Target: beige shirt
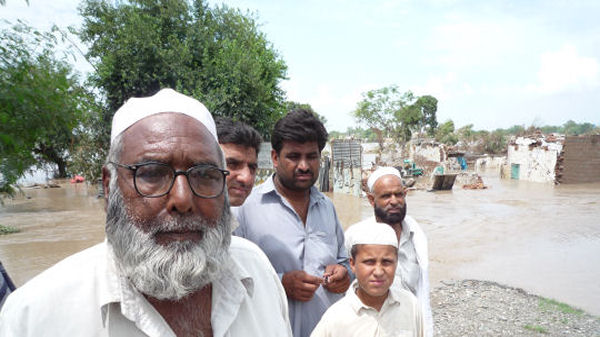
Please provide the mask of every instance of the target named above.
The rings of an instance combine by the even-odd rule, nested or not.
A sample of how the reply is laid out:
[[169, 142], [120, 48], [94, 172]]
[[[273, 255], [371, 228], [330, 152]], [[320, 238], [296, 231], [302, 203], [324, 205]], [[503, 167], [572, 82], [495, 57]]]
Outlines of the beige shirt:
[[[428, 250], [427, 239], [424, 233], [416, 221], [411, 217], [407, 215], [402, 225], [402, 232], [399, 245], [399, 262], [397, 267], [395, 280], [392, 286], [394, 288], [404, 289], [416, 291], [415, 296], [422, 307], [423, 317], [425, 324], [425, 337], [433, 337], [433, 319], [430, 304], [430, 295], [428, 269]], [[410, 261], [409, 265], [403, 267], [400, 263]], [[373, 217], [362, 221], [373, 221]], [[405, 235], [406, 231], [411, 235]], [[417, 270], [414, 269], [418, 266]]]
[[[126, 279], [117, 273], [109, 246], [105, 242], [71, 256], [45, 271], [11, 294], [0, 312], [0, 336], [129, 336], [176, 337], [168, 324], [147, 300]], [[255, 244], [233, 236], [229, 251], [231, 258], [222, 277], [212, 284], [213, 291], [211, 321], [214, 337], [255, 336], [292, 336], [287, 311], [287, 298], [277, 275], [264, 254]]]
[[405, 289], [391, 289], [380, 311], [368, 306], [364, 305], [355, 293], [359, 283], [355, 280], [344, 298], [332, 305], [325, 313], [313, 331], [310, 337], [413, 337], [422, 337], [424, 329], [423, 320], [420, 307], [415, 296]]

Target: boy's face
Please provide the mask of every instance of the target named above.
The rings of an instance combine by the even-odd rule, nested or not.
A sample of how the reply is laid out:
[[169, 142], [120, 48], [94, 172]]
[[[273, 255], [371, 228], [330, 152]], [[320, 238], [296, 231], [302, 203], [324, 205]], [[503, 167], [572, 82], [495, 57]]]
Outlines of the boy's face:
[[361, 299], [365, 298], [371, 300], [384, 300], [393, 281], [397, 264], [397, 249], [390, 245], [376, 245], [367, 244], [363, 245], [359, 245], [355, 257], [350, 259], [350, 265], [352, 270], [356, 276], [358, 284], [358, 294]]

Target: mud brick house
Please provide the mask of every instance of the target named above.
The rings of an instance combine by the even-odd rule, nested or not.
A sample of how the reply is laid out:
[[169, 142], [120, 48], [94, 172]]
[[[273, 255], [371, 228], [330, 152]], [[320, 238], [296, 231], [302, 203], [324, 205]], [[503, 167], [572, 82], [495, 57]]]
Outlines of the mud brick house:
[[567, 136], [553, 135], [545, 136], [540, 134], [529, 136], [519, 137], [511, 141], [508, 146], [507, 161], [503, 169], [503, 176], [507, 178], [537, 182], [564, 183], [579, 183], [600, 182], [600, 135], [582, 136]]
[[592, 135], [590, 136], [567, 136], [564, 142], [563, 153], [559, 158], [556, 173], [556, 178], [557, 182], [566, 184], [571, 183], [583, 183], [600, 182], [600, 135]]

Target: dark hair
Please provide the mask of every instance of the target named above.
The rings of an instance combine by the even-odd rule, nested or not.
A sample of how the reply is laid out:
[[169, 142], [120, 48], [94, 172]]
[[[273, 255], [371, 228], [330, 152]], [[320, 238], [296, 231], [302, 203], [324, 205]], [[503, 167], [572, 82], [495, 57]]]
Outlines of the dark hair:
[[218, 138], [220, 144], [224, 144], [231, 143], [248, 147], [254, 148], [258, 156], [262, 139], [262, 138], [258, 132], [250, 126], [240, 121], [234, 121], [227, 117], [216, 117], [215, 122], [217, 130]]
[[360, 245], [354, 245], [351, 247], [351, 251], [350, 251], [352, 259], [355, 260], [356, 260], [356, 255], [358, 251], [358, 246]]
[[271, 136], [271, 146], [278, 154], [283, 146], [283, 141], [293, 141], [303, 143], [314, 141], [318, 142], [319, 151], [322, 151], [328, 138], [328, 134], [322, 122], [312, 113], [304, 109], [294, 109], [276, 123]]

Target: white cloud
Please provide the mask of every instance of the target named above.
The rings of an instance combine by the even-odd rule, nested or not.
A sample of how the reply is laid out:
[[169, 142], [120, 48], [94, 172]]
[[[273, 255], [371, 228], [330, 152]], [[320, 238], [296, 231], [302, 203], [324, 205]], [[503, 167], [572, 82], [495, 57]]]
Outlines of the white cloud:
[[455, 73], [450, 72], [440, 76], [434, 76], [430, 77], [426, 80], [424, 84], [418, 85], [413, 85], [413, 93], [419, 96], [426, 95], [431, 95], [435, 97], [439, 100], [444, 100], [449, 99], [453, 96], [457, 94], [456, 89], [460, 86], [457, 83], [457, 78]]
[[560, 92], [576, 90], [582, 90], [588, 88], [600, 86], [600, 66], [598, 60], [594, 58], [579, 55], [577, 49], [572, 45], [564, 45], [560, 50], [556, 51], [543, 53], [540, 57], [540, 68], [538, 72], [538, 83], [528, 86], [529, 91], [542, 94], [552, 94]]
[[431, 55], [439, 64], [455, 69], [488, 66], [504, 62], [506, 56], [519, 43], [518, 24], [510, 19], [497, 18], [493, 20], [482, 22], [471, 20], [461, 17], [451, 17], [449, 23], [442, 24], [434, 28], [431, 38], [433, 50]]

